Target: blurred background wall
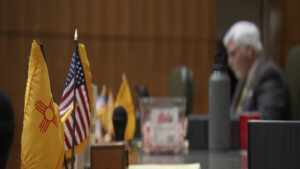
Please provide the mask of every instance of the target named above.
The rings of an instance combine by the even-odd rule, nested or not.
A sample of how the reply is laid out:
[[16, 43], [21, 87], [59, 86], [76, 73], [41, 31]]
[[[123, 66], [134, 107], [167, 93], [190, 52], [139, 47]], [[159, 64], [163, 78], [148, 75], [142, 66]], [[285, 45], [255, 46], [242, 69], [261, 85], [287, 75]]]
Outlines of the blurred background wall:
[[242, 1], [232, 0], [136, 0], [92, 0], [88, 1], [70, 0], [61, 1], [57, 0], [49, 1], [30, 0], [26, 1], [8, 0], [0, 0], [0, 87], [11, 99], [14, 108], [16, 126], [15, 137], [7, 168], [20, 168], [20, 142], [23, 118], [24, 99], [30, 50], [32, 40], [36, 38], [38, 29], [44, 41], [44, 48], [55, 102], [59, 103], [65, 83], [73, 49], [73, 35], [76, 27], [79, 33], [79, 41], [85, 44], [90, 63], [93, 81], [100, 89], [105, 84], [116, 95], [121, 82], [122, 72], [127, 74], [135, 104], [137, 101], [137, 96], [135, 92], [135, 87], [141, 85], [147, 86], [151, 96], [167, 96], [167, 85], [170, 72], [173, 67], [184, 64], [194, 72], [194, 99], [193, 114], [208, 114], [208, 81], [218, 38], [223, 35], [230, 25], [239, 19], [247, 19], [257, 23], [262, 30], [267, 53], [272, 55], [276, 62], [283, 68], [289, 50], [300, 41], [300, 13], [299, 9], [300, 4], [299, 0], [246, 0]]

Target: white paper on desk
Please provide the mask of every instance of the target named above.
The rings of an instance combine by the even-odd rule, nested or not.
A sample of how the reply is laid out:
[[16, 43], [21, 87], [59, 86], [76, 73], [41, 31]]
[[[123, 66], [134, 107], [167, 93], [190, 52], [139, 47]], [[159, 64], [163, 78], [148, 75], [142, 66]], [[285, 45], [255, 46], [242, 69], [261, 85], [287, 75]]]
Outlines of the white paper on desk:
[[172, 163], [172, 165], [160, 164], [149, 164], [133, 165], [129, 165], [129, 168], [127, 169], [200, 169], [200, 163], [194, 163], [192, 164], [177, 164], [173, 165]]

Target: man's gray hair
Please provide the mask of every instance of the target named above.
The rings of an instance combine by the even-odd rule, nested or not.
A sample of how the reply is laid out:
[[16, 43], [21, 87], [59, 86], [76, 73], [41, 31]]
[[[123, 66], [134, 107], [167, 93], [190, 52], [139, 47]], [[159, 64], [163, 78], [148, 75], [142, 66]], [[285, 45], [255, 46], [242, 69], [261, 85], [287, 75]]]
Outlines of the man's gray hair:
[[260, 39], [260, 32], [258, 28], [254, 23], [247, 21], [239, 21], [232, 25], [224, 37], [223, 42], [227, 49], [228, 44], [231, 39], [235, 42], [237, 46], [245, 46], [249, 45], [252, 46], [256, 53], [262, 53], [263, 51], [263, 47], [262, 43]]

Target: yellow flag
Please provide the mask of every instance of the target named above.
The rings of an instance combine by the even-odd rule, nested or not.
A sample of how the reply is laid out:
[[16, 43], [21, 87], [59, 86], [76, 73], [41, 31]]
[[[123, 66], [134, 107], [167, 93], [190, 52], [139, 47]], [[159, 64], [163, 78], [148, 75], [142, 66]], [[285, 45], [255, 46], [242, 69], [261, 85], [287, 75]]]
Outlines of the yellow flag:
[[114, 103], [113, 94], [111, 90], [109, 88], [108, 95], [108, 99], [105, 110], [103, 113], [102, 120], [102, 124], [104, 129], [107, 133], [109, 135], [114, 135], [113, 125], [112, 121], [112, 117], [114, 108]]
[[47, 67], [40, 47], [35, 40], [32, 42], [31, 54], [29, 62], [29, 66], [27, 83], [25, 97], [23, 128], [21, 142], [21, 169], [61, 169], [63, 160], [64, 150], [64, 143], [63, 128], [58, 111], [58, 106], [53, 101]]
[[125, 131], [124, 139], [127, 141], [132, 139], [134, 137], [135, 131], [135, 121], [136, 123], [134, 106], [133, 104], [129, 86], [128, 82], [125, 75], [123, 75], [123, 81], [119, 90], [116, 100], [116, 107], [119, 106], [123, 106], [127, 112], [127, 118], [128, 116], [127, 125]]
[[113, 114], [114, 110], [114, 98], [113, 94], [111, 90], [109, 90], [108, 93], [108, 100], [106, 108], [106, 117], [103, 117], [107, 120], [106, 123], [106, 131], [110, 131], [111, 136], [112, 135], [115, 135], [115, 133], [113, 125], [114, 125], [112, 119]]

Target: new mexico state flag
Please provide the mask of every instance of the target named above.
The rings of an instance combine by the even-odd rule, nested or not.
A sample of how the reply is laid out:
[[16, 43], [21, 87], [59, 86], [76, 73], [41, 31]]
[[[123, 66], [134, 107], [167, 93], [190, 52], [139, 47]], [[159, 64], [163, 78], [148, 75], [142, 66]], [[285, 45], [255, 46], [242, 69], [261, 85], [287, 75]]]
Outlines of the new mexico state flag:
[[63, 128], [58, 111], [58, 106], [53, 101], [47, 67], [40, 47], [35, 40], [33, 41], [30, 55], [28, 75], [25, 97], [24, 113], [23, 128], [21, 142], [21, 169], [61, 169], [63, 160], [64, 150], [64, 143]]
[[125, 131], [124, 139], [127, 141], [132, 139], [134, 137], [135, 131], [135, 127], [136, 123], [134, 106], [133, 103], [130, 91], [129, 85], [127, 79], [125, 75], [123, 75], [123, 81], [121, 85], [116, 99], [116, 103], [115, 107], [119, 106], [123, 106], [127, 112], [127, 125]]

